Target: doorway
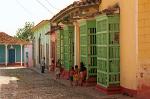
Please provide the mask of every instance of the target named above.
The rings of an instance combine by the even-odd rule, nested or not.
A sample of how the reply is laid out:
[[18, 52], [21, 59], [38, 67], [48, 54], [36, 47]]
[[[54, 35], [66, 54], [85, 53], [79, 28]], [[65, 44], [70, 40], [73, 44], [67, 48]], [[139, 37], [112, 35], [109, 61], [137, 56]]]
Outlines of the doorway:
[[15, 49], [9, 49], [9, 63], [15, 63]]

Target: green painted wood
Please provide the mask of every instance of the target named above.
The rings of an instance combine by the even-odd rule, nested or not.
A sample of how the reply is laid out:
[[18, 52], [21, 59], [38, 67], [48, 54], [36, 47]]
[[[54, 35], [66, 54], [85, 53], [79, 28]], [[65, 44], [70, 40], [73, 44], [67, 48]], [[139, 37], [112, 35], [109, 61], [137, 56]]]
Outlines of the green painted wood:
[[96, 20], [94, 19], [90, 19], [88, 20], [84, 20], [80, 21], [80, 61], [84, 63], [87, 69], [88, 73], [88, 77], [92, 76], [96, 76], [97, 74], [97, 55], [96, 40]]
[[64, 28], [64, 45], [63, 43], [64, 47], [64, 55], [63, 53], [64, 57], [64, 66], [66, 70], [69, 70], [74, 64], [74, 26], [72, 25], [65, 25]]
[[120, 53], [119, 36], [119, 19], [120, 19], [118, 14], [113, 14], [115, 15], [101, 15], [97, 17], [96, 18], [96, 22], [97, 34], [96, 32], [97, 40], [97, 74], [97, 84], [98, 84], [107, 88], [108, 87], [113, 85], [114, 86], [118, 86], [120, 83]]
[[64, 37], [63, 30], [58, 30], [57, 33], [57, 59], [60, 59], [61, 64], [63, 65], [64, 63], [64, 54], [63, 56], [64, 52], [63, 54], [64, 50]]

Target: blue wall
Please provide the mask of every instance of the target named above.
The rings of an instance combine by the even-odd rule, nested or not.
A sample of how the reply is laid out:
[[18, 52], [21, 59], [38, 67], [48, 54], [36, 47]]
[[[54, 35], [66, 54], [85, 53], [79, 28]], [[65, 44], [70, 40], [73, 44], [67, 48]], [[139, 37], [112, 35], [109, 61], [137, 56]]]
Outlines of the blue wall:
[[5, 62], [5, 45], [0, 45], [0, 64], [4, 64]]
[[[14, 50], [15, 48], [15, 54], [16, 58], [15, 58], [17, 63], [18, 61], [20, 64], [21, 60], [21, 57], [20, 59], [21, 55], [21, 46], [19, 45], [13, 45]], [[22, 47], [23, 51], [22, 52], [23, 57], [22, 58], [22, 62], [24, 62], [24, 47]], [[12, 46], [10, 45], [8, 45], [8, 50], [9, 52], [9, 48]]]
[[21, 58], [21, 46], [19, 45], [17, 45], [14, 47], [16, 51], [16, 62], [20, 62], [21, 60], [20, 56]]
[[[14, 47], [16, 51], [16, 62], [21, 62], [21, 46], [19, 45], [15, 45]], [[22, 56], [23, 54], [22, 61], [23, 63], [24, 61], [24, 48], [23, 46]]]
[[[21, 46], [19, 45], [13, 45], [13, 47], [15, 50], [16, 62], [19, 62], [20, 64], [21, 60]], [[0, 64], [5, 64], [5, 45], [0, 45]], [[23, 63], [24, 61], [24, 48], [23, 46], [22, 56], [23, 54], [22, 61]], [[8, 47], [8, 56], [9, 54], [9, 49], [11, 46], [12, 45], [8, 45], [7, 49]], [[8, 58], [9, 60], [9, 55]]]

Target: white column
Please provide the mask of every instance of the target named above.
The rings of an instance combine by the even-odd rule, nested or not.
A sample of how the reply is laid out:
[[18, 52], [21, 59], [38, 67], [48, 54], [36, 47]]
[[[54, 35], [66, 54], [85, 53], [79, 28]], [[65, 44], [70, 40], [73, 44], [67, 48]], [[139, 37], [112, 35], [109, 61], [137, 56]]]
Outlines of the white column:
[[74, 64], [80, 66], [80, 33], [79, 24], [77, 20], [75, 23], [74, 21], [74, 28], [75, 26], [74, 31]]
[[77, 59], [76, 61], [77, 55], [76, 51], [77, 45], [76, 47], [77, 41], [77, 35], [76, 37], [77, 33], [77, 26], [75, 21], [74, 24], [74, 66], [77, 65]]
[[21, 47], [21, 67], [22, 65], [22, 55], [23, 57], [22, 52], [22, 44], [20, 45]]
[[5, 47], [5, 64], [7, 67], [8, 61], [8, 55], [7, 52], [8, 54], [7, 46], [6, 44]]

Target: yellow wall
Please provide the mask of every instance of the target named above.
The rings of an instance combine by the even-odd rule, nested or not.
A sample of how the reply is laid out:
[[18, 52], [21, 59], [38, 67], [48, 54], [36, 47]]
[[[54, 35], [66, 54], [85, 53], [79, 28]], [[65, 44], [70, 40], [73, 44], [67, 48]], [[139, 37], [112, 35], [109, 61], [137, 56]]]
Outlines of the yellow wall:
[[145, 85], [146, 85], [150, 86], [150, 74], [149, 76], [150, 70], [150, 10], [149, 8], [150, 4], [150, 0], [139, 0], [138, 7], [138, 47], [139, 57], [138, 55], [139, 61], [139, 72], [144, 74], [142, 79], [144, 80], [143, 83]]
[[114, 5], [115, 3], [119, 1], [120, 0], [102, 0], [102, 2], [99, 7], [100, 7], [100, 10], [103, 10], [109, 7], [110, 6]]
[[136, 0], [120, 0], [120, 52], [121, 56], [120, 61], [120, 75], [121, 79], [120, 80], [121, 86], [129, 89], [136, 90], [137, 88], [137, 81], [136, 77], [137, 69], [137, 43], [136, 39], [137, 37], [137, 33], [136, 28], [137, 30], [136, 24], [137, 20], [136, 19]]
[[139, 39], [138, 37], [139, 43], [139, 59], [142, 60], [148, 60], [146, 59], [150, 60], [150, 10], [149, 8], [150, 4], [150, 0], [139, 0], [139, 18], [138, 16], [139, 20], [139, 26], [138, 24], [139, 32]]
[[108, 7], [113, 5], [118, 2], [119, 2], [120, 8], [120, 83], [122, 87], [134, 90], [136, 90], [137, 86], [136, 76], [137, 68], [137, 62], [136, 43], [136, 36], [137, 38], [136, 29], [136, 4], [135, 0], [103, 0], [101, 5], [100, 6], [100, 10], [106, 9]]

